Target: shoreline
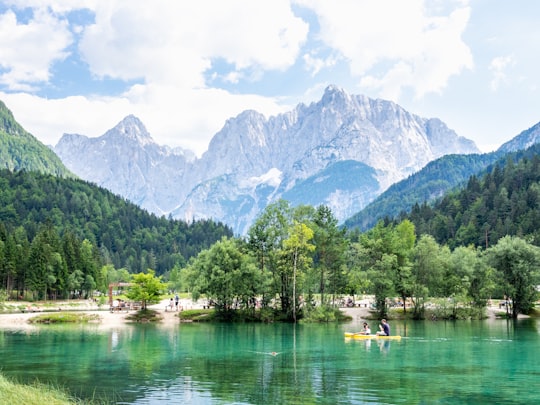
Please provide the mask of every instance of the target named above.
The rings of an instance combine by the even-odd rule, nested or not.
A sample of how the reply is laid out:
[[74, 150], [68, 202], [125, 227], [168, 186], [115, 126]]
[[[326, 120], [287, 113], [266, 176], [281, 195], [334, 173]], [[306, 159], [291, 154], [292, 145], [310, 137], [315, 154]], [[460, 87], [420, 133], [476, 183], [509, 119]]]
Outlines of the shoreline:
[[[371, 321], [375, 320], [373, 312], [372, 313], [370, 309], [361, 307], [347, 307], [343, 308], [340, 308], [344, 313], [352, 317], [353, 321]], [[491, 320], [506, 319], [499, 316], [499, 314], [504, 313], [504, 309], [502, 309], [495, 305], [491, 305], [486, 308], [487, 314], [486, 320]], [[517, 319], [523, 319], [528, 318], [531, 316], [519, 314]]]
[[[89, 325], [94, 325], [99, 328], [117, 328], [137, 324], [127, 319], [130, 314], [135, 314], [135, 310], [115, 312], [110, 311], [108, 305], [100, 307], [96, 304], [86, 302], [76, 305], [72, 302], [67, 305], [58, 304], [58, 309], [49, 308], [44, 308], [24, 302], [19, 302], [18, 306], [32, 307], [33, 309], [25, 312], [21, 312], [0, 313], [0, 329], [8, 329], [12, 328], [21, 329], [32, 329], [40, 327], [40, 324], [32, 324], [27, 322], [32, 318], [42, 314], [64, 312], [74, 312], [84, 314], [98, 314], [99, 320], [87, 323]], [[165, 309], [169, 302], [168, 298], [157, 304], [148, 305], [148, 308], [157, 311], [163, 319], [156, 324], [167, 326], [181, 324], [178, 315], [179, 311]], [[198, 305], [185, 305], [185, 308], [194, 308]]]
[[[99, 320], [89, 323], [100, 328], [117, 328], [131, 325], [135, 323], [128, 320], [127, 316], [134, 313], [134, 310], [123, 312], [112, 312], [107, 308], [100, 308], [98, 305], [85, 302], [75, 306], [71, 302], [67, 308], [60, 305], [57, 310], [39, 309], [39, 308], [32, 312], [25, 312], [0, 313], [0, 329], [8, 329], [12, 328], [21, 329], [32, 329], [42, 326], [38, 324], [32, 324], [27, 321], [32, 318], [44, 313], [52, 313], [60, 311], [90, 314], [95, 314], [99, 315]], [[148, 308], [156, 311], [161, 315], [162, 320], [155, 323], [160, 326], [170, 326], [179, 325], [180, 321], [178, 315], [180, 311], [170, 310], [168, 306], [169, 300], [165, 299], [157, 304], [149, 305]], [[340, 309], [346, 314], [350, 316], [353, 322], [370, 321], [374, 320], [373, 314], [369, 308], [359, 307], [345, 307]], [[488, 320], [502, 319], [496, 316], [501, 313], [501, 309], [496, 306], [487, 307]], [[182, 300], [180, 307], [187, 309], [202, 308], [202, 305], [194, 303], [189, 300]], [[519, 315], [518, 319], [527, 318], [527, 315]], [[26, 304], [21, 302], [19, 306]]]

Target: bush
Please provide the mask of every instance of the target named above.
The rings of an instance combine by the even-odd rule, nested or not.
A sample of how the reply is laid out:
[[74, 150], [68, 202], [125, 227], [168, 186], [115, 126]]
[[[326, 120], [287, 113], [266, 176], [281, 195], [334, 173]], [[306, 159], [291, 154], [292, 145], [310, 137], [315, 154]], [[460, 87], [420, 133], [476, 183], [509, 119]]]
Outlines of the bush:
[[340, 322], [344, 321], [351, 320], [351, 317], [344, 314], [339, 309], [332, 306], [324, 305], [305, 309], [304, 316], [302, 322], [308, 323], [309, 322], [315, 323], [316, 322]]
[[178, 315], [181, 321], [210, 321], [214, 319], [214, 309], [191, 309], [189, 310], [184, 310], [179, 312]]
[[461, 305], [459, 306], [449, 305], [447, 299], [438, 299], [435, 303], [435, 308], [430, 310], [431, 316], [429, 317], [434, 319], [449, 320], [454, 320], [477, 319], [485, 319], [486, 317], [485, 307], [474, 307]]

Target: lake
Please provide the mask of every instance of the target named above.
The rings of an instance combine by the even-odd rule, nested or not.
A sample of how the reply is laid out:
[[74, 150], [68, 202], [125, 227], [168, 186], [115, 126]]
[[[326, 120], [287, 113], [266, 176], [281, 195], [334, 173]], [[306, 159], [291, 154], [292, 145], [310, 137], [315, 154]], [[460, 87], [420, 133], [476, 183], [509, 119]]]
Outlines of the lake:
[[[42, 381], [66, 388], [80, 398], [106, 398], [114, 404], [267, 404], [275, 403], [310, 404], [540, 404], [539, 382], [540, 378], [540, 320], [526, 319], [516, 321], [497, 320], [448, 322], [442, 321], [391, 321], [392, 333], [404, 336], [401, 341], [365, 341], [344, 339], [344, 332], [360, 330], [360, 321], [340, 325], [242, 324], [182, 324], [171, 327], [148, 325], [130, 325], [112, 329], [103, 329], [94, 325], [76, 326], [42, 326], [30, 330], [0, 329], [0, 369], [5, 376], [23, 382]], [[371, 325], [374, 330], [378, 324], [372, 321]]]

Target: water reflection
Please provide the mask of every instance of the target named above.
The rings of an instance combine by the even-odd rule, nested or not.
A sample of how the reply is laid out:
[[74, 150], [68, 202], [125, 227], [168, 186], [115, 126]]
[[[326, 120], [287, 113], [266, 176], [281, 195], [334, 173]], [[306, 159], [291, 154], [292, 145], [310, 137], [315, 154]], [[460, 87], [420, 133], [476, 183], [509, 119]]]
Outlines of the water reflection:
[[[393, 322], [393, 331], [408, 334], [401, 341], [344, 339], [344, 330], [356, 330], [356, 325], [214, 325], [196, 324], [162, 328], [152, 325], [138, 325], [106, 330], [89, 327], [46, 327], [31, 331], [0, 331], [0, 352], [3, 374], [31, 383], [35, 378], [68, 388], [75, 394], [87, 398], [104, 396], [119, 404], [228, 403], [446, 403], [448, 395], [465, 402], [472, 398], [486, 403], [496, 395], [500, 403], [533, 403], [540, 399], [532, 389], [540, 372], [534, 353], [540, 348], [537, 321], [512, 322]], [[515, 395], [520, 391], [519, 402]]]

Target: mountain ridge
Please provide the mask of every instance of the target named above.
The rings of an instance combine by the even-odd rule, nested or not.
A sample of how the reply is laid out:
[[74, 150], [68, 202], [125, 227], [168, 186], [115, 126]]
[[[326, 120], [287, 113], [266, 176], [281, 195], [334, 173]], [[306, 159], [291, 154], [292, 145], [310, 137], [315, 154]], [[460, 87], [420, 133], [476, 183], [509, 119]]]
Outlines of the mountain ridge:
[[[393, 102], [360, 95], [351, 95], [336, 86], [328, 86], [320, 100], [308, 105], [301, 103], [290, 111], [267, 118], [253, 110], [247, 110], [228, 120], [210, 141], [208, 149], [200, 158], [186, 158], [166, 163], [167, 147], [158, 146], [142, 129], [119, 124], [105, 133], [125, 148], [121, 151], [111, 146], [98, 145], [104, 136], [81, 142], [76, 138], [63, 137], [54, 149], [68, 167], [83, 178], [113, 191], [153, 212], [164, 213], [185, 220], [209, 218], [227, 223], [238, 234], [245, 234], [249, 225], [266, 205], [286, 195], [301, 204], [307, 179], [317, 179], [317, 175], [341, 161], [360, 162], [373, 170], [365, 185], [359, 185], [353, 172], [330, 170], [329, 184], [340, 184], [340, 188], [319, 187], [310, 198], [315, 205], [328, 205], [342, 221], [359, 210], [392, 184], [417, 171], [434, 159], [448, 153], [478, 153], [475, 143], [459, 136], [438, 119], [425, 119], [409, 112]], [[126, 129], [145, 135], [141, 142], [134, 134], [126, 141]], [[279, 174], [272, 183], [264, 179], [269, 173]], [[149, 159], [151, 148], [156, 152]]]
[[[176, 196], [167, 196], [168, 181], [179, 181], [188, 162], [196, 158], [192, 152], [158, 145], [152, 138], [141, 121], [133, 115], [129, 115], [100, 137], [92, 138], [77, 134], [64, 134], [53, 149], [67, 166], [73, 168], [80, 177], [104, 187], [124, 197], [150, 211], [159, 215], [166, 214], [177, 205]], [[155, 201], [156, 188], [166, 191], [161, 195], [159, 202]]]

